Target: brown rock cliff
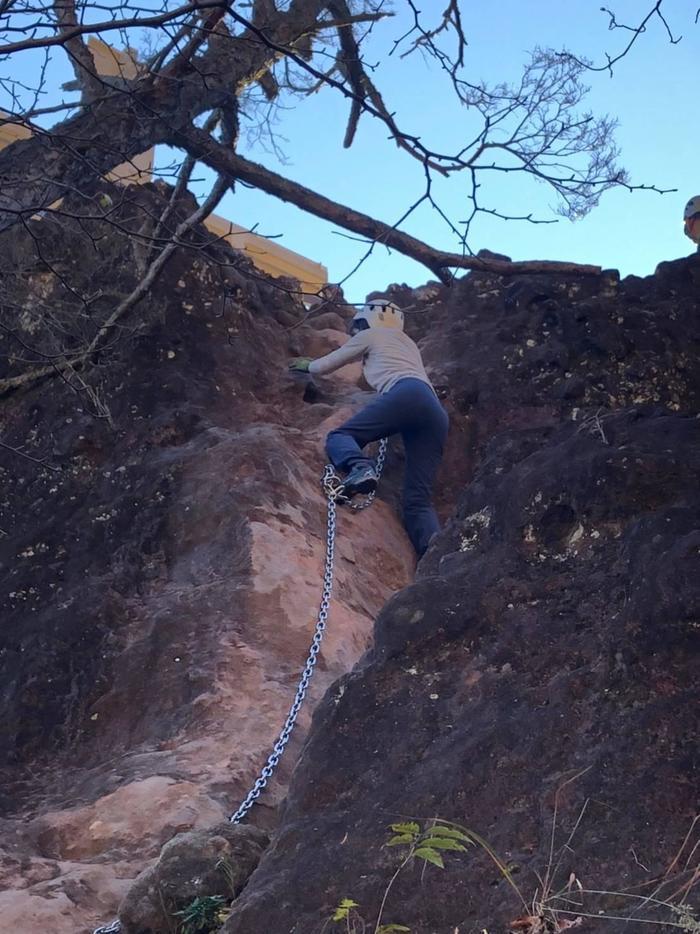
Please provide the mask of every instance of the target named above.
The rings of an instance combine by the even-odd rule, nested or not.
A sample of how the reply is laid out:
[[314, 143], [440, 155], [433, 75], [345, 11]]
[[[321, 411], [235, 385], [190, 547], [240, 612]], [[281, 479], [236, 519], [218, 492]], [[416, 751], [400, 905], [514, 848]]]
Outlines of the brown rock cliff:
[[[47, 381], [0, 401], [0, 437], [46, 465], [3, 451], [0, 553], [2, 633], [0, 655], [3, 713], [0, 729], [3, 816], [0, 915], [11, 930], [76, 934], [111, 916], [130, 881], [176, 832], [214, 825], [233, 812], [266, 760], [294, 695], [318, 611], [326, 531], [325, 504], [320, 487], [325, 431], [369, 395], [356, 385], [358, 372], [347, 372], [304, 401], [307, 380], [287, 374], [286, 360], [293, 351], [326, 352], [344, 338], [342, 317], [303, 324], [306, 310], [227, 247], [194, 248], [171, 261], [157, 287], [101, 354], [90, 372]], [[16, 276], [5, 279], [3, 352], [17, 358], [19, 341], [46, 355], [57, 334], [94, 333], [112, 305], [135, 285], [139, 243], [119, 236], [114, 226], [92, 224], [99, 245], [89, 252], [79, 223], [55, 225], [45, 218], [10, 243]], [[387, 598], [410, 580], [415, 562], [394, 509], [380, 500], [366, 514], [342, 516], [331, 623], [297, 732], [253, 819], [271, 824], [317, 699], [366, 649], [373, 619]], [[118, 210], [151, 225], [164, 204], [155, 189], [131, 192]], [[76, 296], [103, 293], [82, 316], [76, 313]], [[34, 237], [39, 239], [44, 263], [37, 262]]]
[[[661, 265], [653, 278], [619, 280], [615, 273], [577, 281], [471, 276], [448, 290], [394, 290], [398, 300], [419, 306], [412, 321], [428, 364], [447, 394], [461, 440], [468, 472], [459, 477], [451, 451], [442, 494], [462, 488], [447, 526], [421, 563], [416, 582], [392, 598], [377, 618], [372, 649], [319, 705], [273, 841], [223, 929], [228, 934], [314, 932], [339, 928], [328, 921], [342, 898], [353, 898], [369, 931], [381, 922], [401, 924], [420, 934], [563, 930], [578, 918], [582, 930], [616, 932], [692, 929], [684, 901], [697, 905], [698, 689], [700, 534], [699, 308], [700, 264], [696, 257]], [[507, 866], [513, 886], [480, 845], [458, 854], [445, 851], [445, 871], [414, 859], [387, 890], [402, 855], [385, 844], [390, 822], [415, 821], [425, 829], [434, 818], [457, 822], [485, 839]]]
[[[402, 452], [392, 448], [379, 502], [358, 517], [341, 512], [335, 601], [309, 703], [275, 780], [250, 819], [275, 833], [224, 929], [237, 934], [310, 934], [323, 929], [340, 898], [353, 897], [371, 929], [399, 854], [382, 846], [390, 821], [438, 818], [460, 822], [486, 838], [508, 864], [529, 905], [550, 860], [553, 822], [558, 885], [581, 878], [587, 887], [642, 892], [669, 868], [667, 898], [683, 889], [698, 862], [691, 829], [697, 798], [697, 653], [700, 506], [698, 257], [664, 264], [649, 279], [468, 276], [451, 287], [393, 288], [451, 416], [451, 431], [437, 498], [447, 526], [421, 563], [414, 584], [412, 554], [396, 514]], [[324, 433], [366, 398], [356, 366], [315, 384], [284, 371], [289, 354], [321, 354], [341, 341], [344, 309], [314, 317], [224, 246], [203, 247], [196, 239], [176, 256], [153, 292], [84, 373], [48, 381], [0, 400], [1, 439], [46, 464], [4, 452], [0, 553], [3, 817], [0, 916], [13, 930], [75, 934], [109, 918], [134, 877], [175, 833], [217, 826], [235, 808], [264, 761], [286, 713], [313, 630], [325, 544], [324, 502], [318, 485]], [[2, 343], [9, 375], [56, 350], [57, 333], [87, 340], [135, 281], [140, 245], [93, 220], [57, 228], [45, 219], [3, 245], [16, 270], [3, 282]], [[478, 848], [452, 858], [445, 871], [409, 866], [389, 892], [383, 919], [425, 934], [504, 931], [525, 909], [495, 865]], [[117, 207], [148, 227], [163, 204], [161, 192], [145, 187]], [[628, 918], [634, 902], [610, 896], [589, 909]], [[635, 922], [608, 921], [604, 930], [628, 934]], [[86, 252], [84, 226], [101, 238]]]

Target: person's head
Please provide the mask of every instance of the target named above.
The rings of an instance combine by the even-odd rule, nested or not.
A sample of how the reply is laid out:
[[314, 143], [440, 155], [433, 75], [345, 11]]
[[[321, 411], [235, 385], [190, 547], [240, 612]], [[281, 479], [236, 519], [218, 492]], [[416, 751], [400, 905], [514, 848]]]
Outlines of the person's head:
[[403, 330], [404, 324], [404, 317], [402, 312], [396, 304], [386, 299], [372, 299], [362, 309], [358, 310], [350, 322], [348, 330], [351, 335], [369, 328], [383, 328]]
[[696, 243], [700, 243], [700, 194], [690, 199], [687, 203], [684, 210], [684, 231], [687, 236]]

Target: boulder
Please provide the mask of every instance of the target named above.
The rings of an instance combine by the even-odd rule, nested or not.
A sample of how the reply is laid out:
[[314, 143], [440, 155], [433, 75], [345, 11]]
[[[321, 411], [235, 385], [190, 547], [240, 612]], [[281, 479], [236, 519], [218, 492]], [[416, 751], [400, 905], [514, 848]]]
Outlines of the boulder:
[[163, 847], [157, 862], [137, 877], [120, 904], [118, 913], [123, 934], [170, 934], [178, 920], [178, 913], [182, 913], [195, 899], [220, 898], [222, 907], [226, 907], [240, 893], [259, 861], [268, 841], [268, 835], [258, 828], [231, 824], [227, 822], [205, 830], [185, 832], [176, 836]]

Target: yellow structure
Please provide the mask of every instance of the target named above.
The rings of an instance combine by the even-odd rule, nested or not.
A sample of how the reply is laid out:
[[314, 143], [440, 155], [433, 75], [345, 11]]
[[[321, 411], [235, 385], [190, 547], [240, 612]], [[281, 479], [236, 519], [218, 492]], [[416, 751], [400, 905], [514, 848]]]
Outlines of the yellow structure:
[[211, 215], [204, 223], [208, 230], [218, 237], [225, 239], [234, 249], [244, 252], [260, 270], [274, 277], [291, 277], [299, 280], [302, 293], [309, 298], [318, 294], [319, 290], [329, 281], [326, 267], [261, 236], [255, 234], [216, 215]]
[[131, 49], [121, 50], [115, 49], [94, 36], [88, 39], [88, 47], [95, 63], [95, 69], [98, 75], [104, 77], [121, 77], [127, 80], [132, 80], [138, 76], [137, 53]]
[[[26, 139], [32, 135], [31, 131], [25, 126], [21, 124], [5, 122], [0, 122], [0, 150], [1, 149], [20, 139]], [[6, 116], [0, 110], [0, 121]]]
[[[134, 54], [129, 50], [123, 52], [112, 48], [97, 38], [91, 37], [87, 43], [93, 57], [96, 71], [101, 77], [122, 77], [128, 80], [137, 77], [137, 66]], [[128, 183], [152, 181], [153, 149], [116, 168], [106, 176], [111, 181]], [[20, 139], [25, 139], [32, 135], [31, 129], [22, 123], [14, 122], [2, 122], [3, 115], [0, 111], [0, 149]]]
[[[245, 253], [261, 271], [274, 277], [290, 277], [300, 281], [300, 292], [310, 301], [329, 280], [326, 267], [276, 243], [253, 233], [217, 215], [211, 215], [204, 224], [214, 236], [225, 240], [235, 249]], [[138, 70], [135, 54], [130, 50], [120, 51], [113, 48], [95, 37], [91, 37], [88, 42], [98, 74], [105, 77], [120, 77], [131, 79], [137, 76]], [[152, 181], [154, 150], [152, 149], [118, 166], [107, 175], [108, 180], [122, 184], [142, 184]], [[5, 119], [0, 110], [0, 149], [32, 135], [31, 129], [24, 124]]]

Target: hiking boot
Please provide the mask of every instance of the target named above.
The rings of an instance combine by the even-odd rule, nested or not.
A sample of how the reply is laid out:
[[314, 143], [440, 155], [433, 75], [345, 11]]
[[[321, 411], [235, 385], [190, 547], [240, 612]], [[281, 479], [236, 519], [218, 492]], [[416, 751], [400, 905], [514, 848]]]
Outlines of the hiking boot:
[[357, 494], [362, 494], [366, 495], [375, 491], [378, 483], [378, 479], [376, 471], [373, 465], [369, 464], [359, 464], [352, 468], [343, 481], [343, 493], [348, 499]]

